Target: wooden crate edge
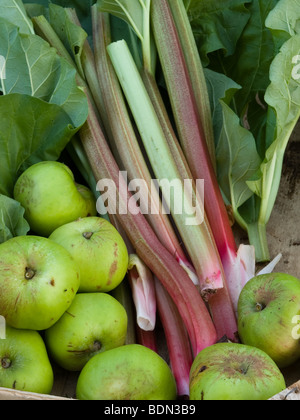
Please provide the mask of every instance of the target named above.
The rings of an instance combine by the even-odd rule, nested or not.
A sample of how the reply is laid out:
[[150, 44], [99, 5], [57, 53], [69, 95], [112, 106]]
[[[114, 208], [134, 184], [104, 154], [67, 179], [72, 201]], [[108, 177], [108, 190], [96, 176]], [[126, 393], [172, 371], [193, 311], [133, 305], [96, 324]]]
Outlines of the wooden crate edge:
[[67, 401], [72, 399], [50, 395], [46, 395], [27, 392], [14, 390], [6, 388], [1, 388], [0, 386], [0, 401], [3, 400], [26, 400], [30, 401], [47, 400], [63, 400]]
[[270, 399], [272, 401], [276, 401], [276, 400], [280, 401], [287, 400], [300, 400], [300, 381], [299, 381], [282, 392], [275, 396]]

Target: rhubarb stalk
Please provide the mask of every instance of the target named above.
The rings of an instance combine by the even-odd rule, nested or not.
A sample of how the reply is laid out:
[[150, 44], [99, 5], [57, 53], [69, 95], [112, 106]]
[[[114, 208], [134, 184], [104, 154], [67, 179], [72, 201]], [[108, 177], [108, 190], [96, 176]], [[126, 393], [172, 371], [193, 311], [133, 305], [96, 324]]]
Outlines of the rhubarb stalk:
[[190, 371], [193, 361], [193, 357], [190, 346], [186, 329], [182, 322], [182, 320], [174, 303], [160, 282], [156, 278], [155, 280], [156, 294], [159, 314], [165, 333], [170, 360], [171, 367], [177, 384], [177, 392], [180, 397], [189, 397], [189, 377]]
[[202, 122], [204, 134], [208, 147], [211, 160], [215, 170], [216, 168], [215, 143], [211, 110], [209, 96], [202, 64], [193, 32], [189, 20], [183, 0], [168, 0], [168, 2], [180, 39], [181, 45], [184, 45], [183, 52], [196, 102], [200, 120]]
[[[224, 268], [225, 276], [224, 288], [218, 296], [213, 296], [210, 302], [211, 310], [217, 314], [224, 309], [223, 317], [226, 329], [230, 333], [229, 338], [233, 336], [236, 331], [236, 322], [232, 300], [237, 298], [237, 285], [241, 277], [247, 276], [243, 261], [237, 257], [237, 247], [212, 162], [210, 156], [204, 131], [193, 89], [193, 85], [189, 75], [189, 70], [185, 58], [188, 48], [182, 44], [184, 38], [180, 38], [173, 16], [178, 13], [176, 20], [177, 24], [187, 23], [188, 19], [182, 19], [183, 9], [178, 10], [175, 5], [170, 6], [169, 0], [163, 0], [152, 4], [152, 23], [158, 51], [170, 98], [177, 129], [181, 145], [194, 179], [204, 179], [205, 185], [205, 207], [208, 218]], [[222, 313], [217, 316], [222, 320]], [[249, 253], [253, 251], [249, 247]], [[173, 15], [170, 8], [172, 7]]]
[[[137, 254], [162, 283], [174, 301], [186, 326], [192, 345], [194, 355], [198, 354], [201, 350], [215, 343], [217, 338], [216, 331], [208, 311], [200, 295], [188, 276], [175, 259], [160, 242], [142, 214], [138, 211], [134, 214], [128, 211], [130, 196], [127, 185], [120, 180], [118, 167], [104, 136], [91, 104], [89, 104], [90, 112], [86, 123], [80, 131], [81, 139], [93, 172], [96, 179], [109, 179], [113, 181], [117, 189], [117, 196], [112, 198], [112, 202], [116, 199], [118, 212], [117, 216], [127, 235], [135, 249]], [[115, 208], [109, 208], [110, 212], [114, 212]]]
[[[222, 270], [221, 264], [210, 229], [207, 225], [199, 195], [193, 196], [194, 190], [192, 186], [192, 180], [183, 180], [173, 158], [157, 116], [144, 84], [125, 41], [119, 41], [109, 45], [108, 51], [140, 133], [149, 161], [158, 180], [167, 180], [165, 184], [161, 184], [163, 195], [166, 200], [179, 232], [189, 254], [198, 276], [203, 294], [208, 295], [223, 287]], [[176, 210], [176, 206], [181, 199], [181, 206], [180, 211]], [[175, 183], [175, 188], [167, 189]], [[185, 187], [190, 185], [190, 191]], [[186, 183], [183, 181], [191, 181]]]
[[[186, 271], [196, 286], [199, 282], [194, 269], [188, 260], [171, 225], [170, 221], [167, 215], [162, 212], [162, 204], [156, 189], [151, 188], [151, 176], [134, 130], [118, 80], [106, 51], [107, 46], [111, 43], [109, 17], [107, 14], [99, 12], [97, 6], [93, 6], [92, 8], [94, 43], [96, 64], [101, 90], [101, 95], [103, 96], [106, 116], [107, 132], [111, 133], [110, 140], [110, 144], [115, 154], [115, 158], [118, 159], [123, 168], [126, 168], [129, 181], [142, 180], [145, 182], [145, 187], [140, 191], [139, 196], [141, 203], [141, 208], [145, 209], [145, 216], [156, 234], [162, 243], [176, 258], [179, 263]], [[117, 114], [120, 118], [114, 118]]]
[[[160, 121], [174, 159], [182, 177], [186, 179], [192, 177], [185, 158], [178, 142], [178, 140], [172, 126], [155, 80], [149, 73], [143, 71], [143, 78], [144, 82]], [[218, 290], [217, 294], [211, 295], [208, 301], [210, 309], [218, 335], [218, 339], [220, 339], [224, 336], [227, 336], [231, 341], [236, 341], [237, 323], [235, 314], [229, 294], [226, 281], [225, 280], [223, 289]], [[209, 226], [208, 221], [206, 226]]]
[[137, 312], [137, 323], [140, 328], [145, 331], [152, 331], [155, 329], [156, 321], [156, 305], [155, 290], [153, 276], [149, 268], [144, 265], [137, 255], [131, 253], [130, 257], [128, 269], [130, 272], [130, 279], [133, 298]]

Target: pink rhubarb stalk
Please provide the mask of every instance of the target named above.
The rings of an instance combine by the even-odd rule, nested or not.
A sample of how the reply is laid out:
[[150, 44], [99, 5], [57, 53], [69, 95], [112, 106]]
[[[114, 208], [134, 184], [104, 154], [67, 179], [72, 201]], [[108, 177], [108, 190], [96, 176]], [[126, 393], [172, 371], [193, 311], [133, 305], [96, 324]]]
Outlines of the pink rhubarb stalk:
[[[156, 43], [164, 74], [170, 98], [181, 146], [194, 179], [203, 179], [205, 183], [205, 207], [207, 215], [223, 265], [225, 273], [224, 290], [218, 292], [219, 296], [213, 296], [209, 303], [215, 323], [223, 324], [220, 330], [226, 331], [228, 338], [234, 339], [237, 329], [236, 319], [230, 294], [228, 278], [232, 276], [231, 266], [236, 262], [237, 248], [225, 205], [223, 200], [209, 152], [191, 81], [179, 35], [171, 12], [168, 0], [162, 0], [152, 4], [152, 21]], [[243, 272], [243, 266], [239, 267]]]
[[137, 340], [138, 344], [142, 345], [148, 348], [157, 353], [158, 353], [157, 341], [156, 338], [155, 331], [145, 331], [141, 329], [141, 328], [137, 326]]
[[193, 357], [186, 329], [174, 303], [160, 282], [155, 278], [156, 295], [159, 315], [162, 322], [166, 338], [171, 367], [177, 384], [177, 392], [179, 397], [189, 397], [189, 377], [190, 371], [193, 361]]

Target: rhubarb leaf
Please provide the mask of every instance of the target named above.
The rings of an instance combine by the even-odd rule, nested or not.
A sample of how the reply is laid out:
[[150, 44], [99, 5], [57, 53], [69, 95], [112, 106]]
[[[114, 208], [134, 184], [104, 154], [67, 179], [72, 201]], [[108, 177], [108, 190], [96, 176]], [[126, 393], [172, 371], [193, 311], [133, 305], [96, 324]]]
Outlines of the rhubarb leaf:
[[133, 1], [129, 2], [125, 0], [112, 0], [114, 1], [106, 0], [98, 0], [98, 6], [101, 11], [104, 12], [110, 13], [115, 16], [126, 21], [130, 25], [132, 26], [140, 40], [143, 40], [144, 36], [144, 13], [143, 8], [147, 5], [149, 8], [149, 0], [139, 1]]
[[77, 130], [72, 126], [72, 122], [68, 114], [60, 107], [54, 104], [49, 104], [42, 100], [25, 95], [15, 94], [0, 96], [0, 113], [1, 117], [0, 132], [0, 194], [12, 197], [14, 185], [19, 175], [28, 167], [33, 164], [43, 160], [48, 160], [53, 161], [57, 160], [64, 149]]
[[155, 73], [156, 63], [156, 50], [152, 35], [151, 28], [150, 18], [151, 0], [133, 0], [129, 1], [125, 0], [98, 0], [97, 4], [100, 11], [109, 13], [114, 16], [125, 21], [133, 30], [142, 44], [144, 67], [153, 74]]
[[250, 18], [241, 36], [238, 41], [236, 50], [232, 56], [228, 58], [224, 57], [222, 65], [225, 69], [227, 75], [243, 87], [236, 95], [234, 101], [238, 115], [242, 116], [250, 102], [253, 101], [262, 114], [263, 110], [255, 100], [257, 94], [265, 91], [270, 82], [269, 75], [269, 69], [272, 61], [277, 52], [274, 43], [271, 31], [265, 25], [265, 21], [268, 15], [277, 3], [277, 0], [259, 0], [251, 3], [248, 7], [250, 12]]
[[[90, 12], [91, 7], [97, 0], [55, 0], [55, 4], [63, 7], [74, 8], [85, 31], [91, 36], [92, 34], [91, 11]], [[44, 8], [48, 8], [51, 3], [51, 0], [22, 0], [26, 8], [30, 11], [33, 3], [36, 5], [40, 5], [44, 7]]]
[[222, 106], [220, 100], [223, 100], [224, 103], [228, 105], [230, 104], [237, 90], [241, 89], [241, 86], [236, 83], [231, 79], [221, 73], [218, 73], [207, 68], [205, 68], [204, 71], [207, 86], [210, 99], [211, 110], [213, 122], [215, 142], [215, 145], [217, 148], [223, 126], [223, 113]]
[[74, 127], [80, 127], [85, 121], [87, 117], [87, 102], [84, 92], [77, 85], [75, 79], [76, 71], [63, 59], [58, 56], [55, 49], [50, 47], [49, 44], [36, 35], [27, 35], [19, 33], [18, 27], [1, 18], [0, 21], [0, 54], [6, 59], [6, 78], [1, 80], [3, 94], [20, 93], [36, 97], [45, 101], [51, 103], [61, 106], [68, 114], [71, 118]]
[[27, 222], [24, 217], [25, 210], [22, 207], [18, 202], [4, 195], [0, 195], [0, 244], [5, 242], [10, 239], [17, 236], [25, 236], [29, 232], [30, 228]]
[[241, 206], [250, 199], [253, 193], [247, 184], [247, 182], [257, 171], [262, 161], [257, 153], [255, 139], [251, 133], [240, 125], [240, 121], [236, 114], [232, 111], [230, 107], [221, 101], [223, 116], [223, 129], [221, 133], [217, 149], [217, 159], [219, 171], [218, 176], [221, 188], [227, 199], [232, 205], [234, 213], [237, 217]]
[[269, 106], [274, 109], [277, 119], [277, 135], [275, 140], [267, 150], [264, 160], [259, 170], [253, 180], [249, 181], [248, 185], [255, 194], [263, 199], [260, 214], [260, 221], [264, 223], [268, 223], [276, 199], [282, 172], [282, 166], [286, 148], [292, 133], [300, 117], [300, 77], [295, 77], [294, 71], [294, 57], [300, 56], [300, 35], [295, 35], [283, 45], [280, 52], [275, 58], [271, 66], [270, 73], [271, 83], [266, 92], [265, 99]]
[[249, 11], [245, 5], [253, 0], [208, 0], [204, 1], [192, 0], [187, 4], [189, 17], [200, 53], [204, 65], [209, 65], [209, 53], [220, 50], [224, 51], [225, 56], [233, 55], [236, 49], [237, 43], [250, 17]]
[[275, 8], [271, 11], [266, 20], [266, 26], [271, 29], [277, 44], [280, 48], [283, 44], [283, 43], [293, 36], [300, 33], [300, 0], [279, 0]]
[[28, 34], [34, 34], [33, 24], [27, 15], [24, 5], [21, 0], [1, 0], [0, 7], [0, 16], [3, 17], [9, 22], [19, 27], [21, 33]]
[[87, 33], [80, 27], [72, 22], [68, 15], [68, 13], [66, 9], [60, 6], [54, 4], [50, 4], [49, 9], [50, 23], [56, 32], [66, 48], [73, 58], [82, 77], [84, 78], [84, 72], [82, 66], [81, 57], [83, 49], [84, 44], [87, 38]]

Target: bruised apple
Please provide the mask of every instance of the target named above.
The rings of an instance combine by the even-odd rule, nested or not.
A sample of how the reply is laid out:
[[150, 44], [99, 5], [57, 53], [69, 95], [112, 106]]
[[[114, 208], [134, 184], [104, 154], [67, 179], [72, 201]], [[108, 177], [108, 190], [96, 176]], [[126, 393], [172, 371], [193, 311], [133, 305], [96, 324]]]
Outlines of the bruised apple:
[[80, 371], [91, 358], [97, 354], [124, 345], [127, 333], [127, 314], [123, 306], [113, 297], [105, 293], [88, 293], [84, 294], [77, 294], [71, 306], [55, 325], [45, 332], [45, 340], [50, 356], [63, 368], [70, 371]]
[[265, 353], [259, 349], [241, 344], [223, 343], [219, 343], [205, 349], [198, 354], [193, 363], [190, 374], [190, 400], [267, 400], [282, 391], [286, 388], [285, 380], [279, 369], [272, 359]]
[[25, 208], [25, 217], [34, 233], [38, 235], [47, 237], [58, 227], [82, 217], [93, 216], [97, 215], [96, 206], [96, 202], [94, 197], [89, 189], [83, 186], [76, 184], [73, 174], [69, 167], [60, 162], [46, 161], [32, 166], [23, 173], [17, 181], [14, 190], [14, 198]]
[[175, 400], [177, 391], [174, 377], [167, 363], [155, 352], [141, 345], [132, 344], [127, 345], [96, 355], [86, 364], [79, 377], [77, 385], [77, 398], [80, 400]]
[[116, 288], [123, 280], [127, 271], [129, 258], [127, 248], [123, 239], [113, 225], [104, 219], [99, 217], [87, 217], [65, 225], [57, 229], [50, 237], [50, 239], [63, 246], [73, 257], [80, 269], [81, 273], [81, 280], [79, 292], [109, 292]]
[[78, 290], [80, 282], [80, 272], [75, 262], [69, 253], [61, 246], [46, 238], [31, 236], [24, 236], [14, 238], [0, 245], [0, 315], [6, 319], [7, 324], [15, 328], [41, 331], [50, 327], [58, 321], [71, 304]]

